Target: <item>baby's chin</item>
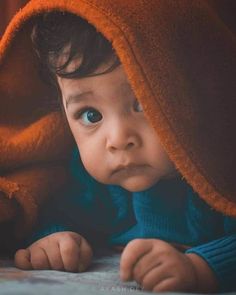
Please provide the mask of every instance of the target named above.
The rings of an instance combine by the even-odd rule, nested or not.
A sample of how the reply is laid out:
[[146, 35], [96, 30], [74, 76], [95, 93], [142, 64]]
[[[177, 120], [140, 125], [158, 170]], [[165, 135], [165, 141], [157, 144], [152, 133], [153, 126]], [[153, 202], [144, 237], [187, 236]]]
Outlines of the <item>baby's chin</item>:
[[150, 188], [154, 185], [160, 180], [159, 178], [151, 179], [147, 177], [141, 176], [137, 176], [133, 177], [129, 177], [121, 181], [120, 182], [118, 185], [127, 190], [131, 192], [137, 192], [144, 191]]
[[156, 175], [158, 174], [152, 175], [150, 172], [149, 174], [131, 175], [126, 175], [126, 177], [122, 176], [123, 177], [118, 177], [114, 179], [113, 177], [97, 177], [93, 176], [97, 181], [106, 185], [116, 185], [121, 187], [125, 189], [130, 192], [139, 192], [144, 191], [150, 188], [160, 181], [163, 177], [160, 175]]

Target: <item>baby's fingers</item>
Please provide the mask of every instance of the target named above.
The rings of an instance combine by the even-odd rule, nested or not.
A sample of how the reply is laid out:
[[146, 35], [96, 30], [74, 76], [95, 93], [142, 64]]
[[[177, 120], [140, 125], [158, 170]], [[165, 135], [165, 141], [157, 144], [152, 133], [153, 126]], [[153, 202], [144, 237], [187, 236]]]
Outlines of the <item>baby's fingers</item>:
[[59, 247], [61, 255], [61, 258], [64, 266], [64, 270], [70, 272], [78, 272], [78, 266], [80, 253], [79, 246], [75, 240], [72, 238], [67, 236], [62, 239], [61, 239], [59, 243]]
[[126, 281], [132, 279], [133, 275], [133, 270], [135, 266], [135, 265], [138, 261], [140, 259], [145, 255], [152, 249], [152, 245], [146, 241], [142, 239], [138, 239], [131, 241], [125, 248], [122, 254], [120, 264], [120, 276], [123, 281]]
[[153, 288], [152, 291], [157, 293], [162, 292], [176, 292], [180, 291], [182, 292], [186, 292], [188, 291], [184, 290], [182, 284], [181, 286], [181, 282], [176, 281], [176, 279], [172, 277], [170, 277], [162, 281]]
[[87, 241], [83, 238], [81, 239], [80, 250], [79, 267], [79, 271], [81, 272], [86, 270], [90, 264], [92, 259], [93, 253], [91, 248]]
[[92, 252], [91, 248], [85, 239], [78, 234], [74, 233], [70, 233], [70, 235], [67, 235], [60, 239], [59, 245], [61, 256], [63, 263], [65, 271], [76, 272], [80, 271], [79, 272], [83, 271], [87, 268], [91, 261], [92, 256]]
[[39, 247], [33, 247], [28, 249], [30, 249], [30, 259], [32, 267], [32, 268], [36, 270], [51, 269], [51, 267], [49, 261], [48, 256], [46, 252], [43, 248]]
[[19, 269], [29, 270], [33, 268], [31, 264], [30, 257], [30, 250], [28, 249], [19, 249], [15, 254], [14, 260], [15, 262], [16, 267], [21, 268]]
[[47, 255], [48, 261], [50, 265], [50, 267], [49, 269], [61, 271], [64, 270], [64, 266], [62, 260], [60, 251], [58, 243], [51, 243], [53, 244], [44, 249]]
[[15, 255], [15, 265], [19, 268], [26, 270], [36, 269], [37, 270], [46, 269], [50, 269], [50, 266], [46, 252], [41, 248], [39, 247], [35, 247], [37, 248], [30, 248], [18, 250]]
[[[174, 279], [173, 278], [163, 266], [156, 266], [158, 267], [154, 267], [143, 276], [138, 282], [141, 285], [144, 290], [152, 291], [156, 290], [157, 292], [158, 288], [168, 288], [162, 290], [165, 291], [174, 291], [168, 289], [170, 287], [170, 282], [171, 284]], [[167, 280], [168, 284], [162, 282], [166, 282]]]

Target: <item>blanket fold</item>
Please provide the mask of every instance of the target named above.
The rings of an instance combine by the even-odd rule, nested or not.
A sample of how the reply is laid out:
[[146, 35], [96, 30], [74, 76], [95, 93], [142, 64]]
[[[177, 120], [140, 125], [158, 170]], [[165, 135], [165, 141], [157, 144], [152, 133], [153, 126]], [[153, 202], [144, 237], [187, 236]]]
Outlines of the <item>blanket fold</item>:
[[[0, 224], [0, 234], [6, 237], [6, 228], [10, 231], [4, 241], [0, 241], [0, 248], [4, 244], [4, 248], [14, 248], [16, 244], [29, 233], [37, 218], [38, 211], [46, 200], [57, 193], [66, 183], [68, 178], [67, 163], [73, 142], [65, 120], [58, 108], [57, 95], [51, 91], [49, 86], [42, 84], [36, 65], [37, 64], [32, 48], [29, 52], [24, 50], [26, 43], [31, 44], [29, 26], [9, 42], [9, 36], [13, 36], [13, 33], [7, 34], [2, 39], [0, 45], [0, 166]], [[27, 74], [27, 79], [24, 79], [24, 70]], [[34, 71], [31, 67], [33, 63], [36, 67]], [[17, 55], [14, 51], [14, 44], [17, 49]]]

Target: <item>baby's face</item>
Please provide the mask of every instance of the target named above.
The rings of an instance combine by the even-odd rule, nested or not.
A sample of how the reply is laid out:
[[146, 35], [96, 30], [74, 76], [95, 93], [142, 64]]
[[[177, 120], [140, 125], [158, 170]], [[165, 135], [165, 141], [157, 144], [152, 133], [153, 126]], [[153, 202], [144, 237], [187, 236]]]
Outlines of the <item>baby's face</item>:
[[87, 171], [98, 181], [102, 183], [119, 185], [128, 190], [133, 192], [147, 189], [156, 183], [161, 179], [170, 177], [175, 171], [174, 167], [163, 148], [154, 129], [150, 126], [145, 117], [141, 106], [136, 99], [132, 90], [128, 82], [122, 66], [119, 66], [109, 73], [97, 76], [80, 79], [69, 79], [57, 78], [62, 92], [64, 106], [68, 122], [80, 152], [81, 159]]

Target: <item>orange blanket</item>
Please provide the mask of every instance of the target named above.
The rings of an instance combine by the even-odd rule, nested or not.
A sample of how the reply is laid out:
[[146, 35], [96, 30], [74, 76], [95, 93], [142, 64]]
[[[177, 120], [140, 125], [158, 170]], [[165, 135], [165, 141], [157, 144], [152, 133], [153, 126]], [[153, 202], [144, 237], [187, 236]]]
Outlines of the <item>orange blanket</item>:
[[37, 59], [33, 52], [30, 37], [31, 26], [37, 15], [52, 10], [60, 10], [69, 11], [85, 18], [107, 37], [112, 43], [123, 65], [135, 94], [142, 104], [147, 117], [156, 130], [167, 152], [185, 179], [203, 199], [215, 209], [236, 218], [236, 185], [234, 168], [236, 167], [236, 138], [235, 134], [236, 122], [236, 2], [232, 0], [198, 0], [135, 0], [129, 1], [97, 0], [32, 0], [11, 21], [0, 43], [0, 181], [0, 220], [4, 225], [8, 220], [11, 225], [13, 220], [12, 236], [16, 237], [21, 231], [23, 237], [36, 219], [38, 209], [45, 199], [57, 191], [66, 180], [64, 161], [70, 153], [71, 139], [65, 123], [59, 112], [55, 112], [51, 107], [56, 98], [49, 86], [40, 80], [37, 70]]
[[5, 29], [5, 28], [10, 21], [13, 15], [22, 7], [29, 1], [27, 0], [1, 0], [0, 3], [0, 37], [1, 37]]

